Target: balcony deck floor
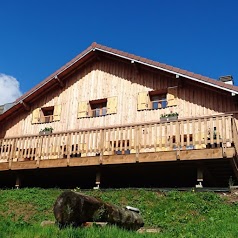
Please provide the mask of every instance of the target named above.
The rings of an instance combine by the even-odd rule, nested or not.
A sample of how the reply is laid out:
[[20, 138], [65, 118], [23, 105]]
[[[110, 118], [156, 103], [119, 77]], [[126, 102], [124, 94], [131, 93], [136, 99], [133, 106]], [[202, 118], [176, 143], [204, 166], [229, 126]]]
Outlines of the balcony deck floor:
[[65, 159], [67, 158], [57, 159], [52, 159], [36, 160], [28, 161], [8, 162], [4, 162], [0, 163], [0, 171], [13, 170], [23, 170], [41, 168], [39, 169], [50, 168], [75, 167], [80, 166], [89, 167], [87, 166], [112, 165], [122, 164], [145, 163], [161, 162], [172, 161], [190, 161], [211, 159], [232, 158], [235, 154], [235, 147], [231, 147], [225, 149], [225, 155], [223, 148], [216, 148], [193, 150], [179, 150], [159, 152], [142, 153], [138, 154], [116, 155], [99, 156], [87, 157], [73, 158]]

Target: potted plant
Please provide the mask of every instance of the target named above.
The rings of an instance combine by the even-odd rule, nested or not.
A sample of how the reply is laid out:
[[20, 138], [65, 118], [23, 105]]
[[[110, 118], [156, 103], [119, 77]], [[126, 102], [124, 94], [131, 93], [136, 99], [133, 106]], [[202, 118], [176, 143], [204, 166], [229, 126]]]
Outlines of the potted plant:
[[160, 121], [163, 121], [161, 122], [166, 121], [177, 120], [178, 119], [178, 115], [180, 115], [176, 112], [174, 113], [172, 112], [171, 112], [167, 114], [162, 114], [160, 118]]
[[53, 132], [53, 128], [51, 127], [45, 127], [45, 128], [40, 130], [39, 135], [48, 135], [52, 133]]

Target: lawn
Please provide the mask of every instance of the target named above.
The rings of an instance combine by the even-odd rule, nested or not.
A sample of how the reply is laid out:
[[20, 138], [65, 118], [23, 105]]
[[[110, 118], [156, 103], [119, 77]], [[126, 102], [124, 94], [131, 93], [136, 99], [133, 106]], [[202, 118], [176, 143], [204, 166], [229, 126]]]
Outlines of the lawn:
[[139, 208], [144, 219], [146, 228], [160, 228], [160, 233], [144, 233], [140, 234], [134, 231], [126, 231], [113, 226], [102, 227], [78, 228], [69, 228], [60, 230], [57, 226], [51, 226], [41, 227], [40, 223], [45, 220], [54, 220], [54, 216], [52, 211], [55, 200], [62, 190], [58, 189], [25, 188], [21, 189], [0, 190], [0, 238], [8, 237], [17, 238], [45, 238], [49, 237], [66, 238], [74, 238], [78, 237], [83, 238], [101, 238], [124, 237], [122, 238], [145, 237], [204, 237], [238, 237], [238, 205], [235, 201], [230, 202], [229, 197], [209, 192], [181, 192], [175, 191], [163, 193], [158, 191], [152, 191], [141, 189], [137, 190], [129, 189], [99, 191], [101, 190], [83, 191], [79, 192], [94, 196], [108, 202], [121, 206], [129, 205]]

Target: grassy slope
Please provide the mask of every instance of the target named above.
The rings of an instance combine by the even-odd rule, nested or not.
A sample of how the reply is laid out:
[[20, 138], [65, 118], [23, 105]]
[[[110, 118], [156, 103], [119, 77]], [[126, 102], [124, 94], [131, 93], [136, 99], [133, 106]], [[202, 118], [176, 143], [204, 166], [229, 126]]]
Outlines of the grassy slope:
[[127, 189], [114, 191], [89, 191], [84, 193], [98, 197], [104, 200], [121, 206], [128, 205], [140, 208], [146, 227], [157, 227], [161, 228], [161, 233], [153, 234], [140, 234], [133, 232], [126, 231], [113, 227], [99, 228], [95, 227], [82, 229], [74, 229], [70, 228], [61, 230], [54, 226], [48, 227], [39, 227], [42, 220], [54, 220], [52, 209], [55, 200], [62, 191], [57, 189], [52, 189], [46, 190], [34, 188], [31, 189], [9, 190], [0, 190], [0, 237], [29, 238], [35, 237], [39, 238], [54, 237], [62, 238], [67, 237], [80, 237], [95, 238], [100, 237], [104, 238], [121, 237], [127, 238], [140, 237], [219, 237], [238, 237], [238, 204], [228, 204], [216, 194], [212, 193], [176, 192], [170, 192], [165, 194], [142, 190], [131, 190]]

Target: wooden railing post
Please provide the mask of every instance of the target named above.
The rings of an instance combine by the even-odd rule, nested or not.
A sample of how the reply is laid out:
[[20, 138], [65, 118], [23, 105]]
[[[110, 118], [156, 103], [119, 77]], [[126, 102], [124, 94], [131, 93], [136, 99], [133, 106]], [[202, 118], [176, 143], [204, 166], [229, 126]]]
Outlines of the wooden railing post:
[[232, 140], [234, 144], [236, 151], [237, 154], [238, 150], [238, 133], [236, 123], [234, 118], [233, 117], [231, 122], [232, 124]]
[[136, 155], [136, 162], [139, 162], [140, 145], [140, 139], [141, 127], [137, 126], [135, 126], [135, 136], [136, 140], [135, 141]]
[[36, 157], [37, 163], [36, 161], [37, 167], [39, 167], [40, 162], [42, 154], [42, 150], [43, 140], [43, 136], [39, 136], [38, 139], [37, 144]]
[[2, 162], [8, 162], [9, 160], [10, 153], [11, 151], [11, 147], [8, 141], [10, 141], [10, 139], [2, 139], [0, 143], [0, 159], [4, 161]]
[[157, 144], [157, 124], [155, 124], [153, 125], [154, 133], [154, 145], [153, 143], [154, 148], [154, 152], [156, 152]]
[[100, 132], [100, 153], [99, 164], [102, 164], [103, 162], [104, 147], [104, 142], [105, 134], [105, 130], [101, 129]]
[[13, 140], [10, 153], [9, 162], [9, 169], [11, 169], [12, 165], [13, 156], [15, 156], [14, 152], [16, 151], [16, 139], [13, 139]]
[[229, 137], [228, 135], [229, 138], [230, 147], [232, 143], [233, 142], [232, 133], [232, 116], [230, 115], [228, 115], [228, 122], [229, 122], [228, 127], [228, 131]]
[[72, 144], [71, 146], [72, 142], [71, 144], [72, 138], [72, 133], [67, 133], [67, 142], [66, 149], [67, 147], [66, 152], [67, 162], [67, 166], [69, 166], [70, 160], [70, 156], [72, 149]]
[[176, 121], [175, 124], [176, 135], [175, 136], [175, 145], [177, 149], [177, 159], [180, 159], [180, 153], [181, 147], [180, 149], [181, 143], [181, 138], [180, 133], [181, 135], [180, 130], [180, 122]]

